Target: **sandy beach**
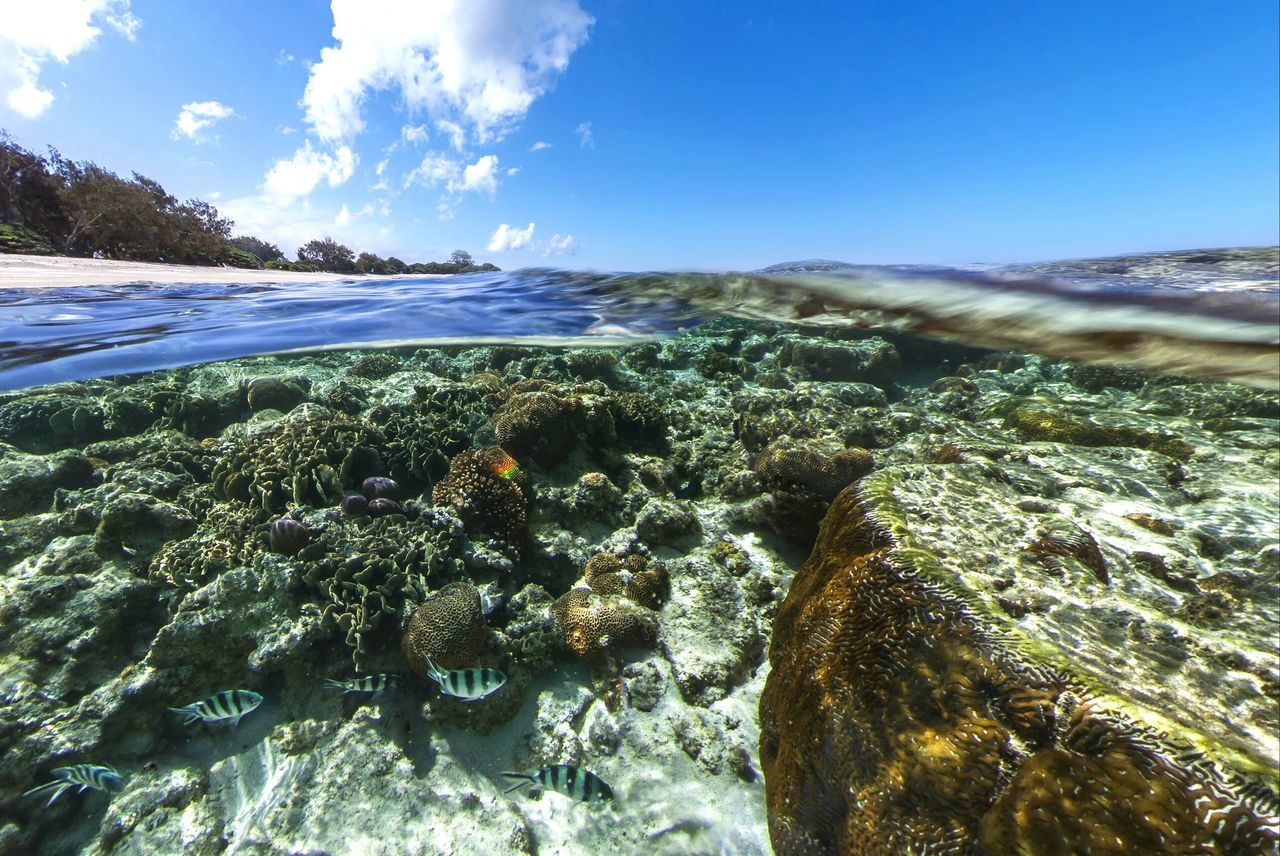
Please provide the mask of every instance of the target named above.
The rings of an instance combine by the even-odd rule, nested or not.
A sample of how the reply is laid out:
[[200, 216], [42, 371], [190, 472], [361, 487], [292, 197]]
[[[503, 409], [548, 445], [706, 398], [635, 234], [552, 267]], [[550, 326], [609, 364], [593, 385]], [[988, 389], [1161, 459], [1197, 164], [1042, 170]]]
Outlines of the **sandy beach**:
[[12, 254], [0, 254], [0, 288], [43, 287], [70, 285], [112, 285], [134, 283], [174, 284], [179, 283], [216, 283], [237, 284], [334, 281], [360, 279], [389, 279], [393, 277], [244, 269], [228, 267], [216, 267]]

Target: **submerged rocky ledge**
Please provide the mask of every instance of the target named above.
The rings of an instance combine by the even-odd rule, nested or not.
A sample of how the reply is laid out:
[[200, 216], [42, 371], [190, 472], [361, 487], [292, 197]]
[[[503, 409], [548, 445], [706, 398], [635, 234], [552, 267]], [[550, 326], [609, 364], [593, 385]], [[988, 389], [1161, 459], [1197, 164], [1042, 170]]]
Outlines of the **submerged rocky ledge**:
[[[719, 319], [673, 339], [615, 350], [494, 347], [259, 358], [0, 394], [0, 852], [449, 852], [867, 853], [1012, 851], [1028, 838], [1102, 852], [1275, 849], [1278, 665], [1280, 396], [1254, 389], [880, 336]], [[574, 807], [560, 794], [506, 794], [501, 772], [564, 763], [590, 768], [617, 796], [607, 808]], [[111, 764], [125, 776], [121, 793], [66, 796], [52, 805], [20, 794], [72, 763]], [[265, 701], [234, 730], [187, 726], [167, 710], [233, 687], [261, 692]], [[507, 683], [476, 703], [441, 695], [422, 667], [426, 653], [444, 669], [500, 668]], [[378, 697], [324, 691], [325, 679], [399, 674], [401, 690]], [[394, 479], [400, 493], [370, 515], [344, 499], [372, 476]], [[294, 531], [269, 538], [282, 517]]]

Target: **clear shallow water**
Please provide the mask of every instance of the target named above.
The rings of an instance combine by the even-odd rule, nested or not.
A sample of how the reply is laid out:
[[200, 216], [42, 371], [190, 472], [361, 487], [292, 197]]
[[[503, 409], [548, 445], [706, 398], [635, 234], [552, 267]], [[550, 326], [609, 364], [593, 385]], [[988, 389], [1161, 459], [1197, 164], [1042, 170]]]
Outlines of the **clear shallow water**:
[[1280, 296], [1275, 249], [1156, 254], [1077, 262], [963, 270], [914, 267], [859, 267], [830, 262], [791, 263], [748, 274], [595, 274], [535, 269], [488, 275], [285, 285], [139, 285], [8, 290], [0, 293], [0, 387], [9, 388], [168, 368], [250, 355], [302, 350], [458, 343], [619, 344], [672, 335], [706, 317], [724, 315], [825, 326], [907, 330], [981, 346], [1039, 351], [1053, 357], [1123, 362], [1159, 371], [1182, 372], [1269, 387], [1280, 381], [1275, 349], [1280, 342]]

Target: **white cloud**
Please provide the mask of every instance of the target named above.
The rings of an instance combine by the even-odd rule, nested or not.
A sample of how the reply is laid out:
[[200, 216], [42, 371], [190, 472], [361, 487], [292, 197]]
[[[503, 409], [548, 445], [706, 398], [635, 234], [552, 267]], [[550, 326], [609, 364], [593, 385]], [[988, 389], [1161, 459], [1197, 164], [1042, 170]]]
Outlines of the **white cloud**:
[[276, 58], [276, 64], [282, 66], [287, 65], [295, 61], [296, 57], [282, 48], [279, 51]]
[[429, 134], [428, 129], [426, 125], [404, 125], [401, 130], [401, 137], [404, 141], [415, 144], [423, 143], [427, 141]]
[[553, 147], [551, 143], [543, 141], [536, 141], [529, 149], [530, 152], [537, 152], [542, 150], [549, 149]]
[[347, 206], [344, 202], [334, 220], [334, 225], [339, 228], [349, 225], [352, 219], [352, 214]]
[[496, 193], [498, 185], [497, 173], [498, 169], [498, 158], [494, 155], [486, 155], [481, 157], [474, 163], [464, 167], [461, 184], [450, 188], [456, 192], [468, 190], [479, 192], [493, 198]]
[[3, 10], [3, 26], [0, 30], [0, 91], [5, 91], [7, 107], [25, 118], [34, 119], [43, 114], [54, 101], [53, 93], [39, 85], [40, 70], [51, 59], [63, 64], [68, 63], [71, 57], [91, 46], [101, 32], [100, 23], [105, 23], [132, 42], [141, 23], [131, 13], [129, 0], [40, 0], [36, 2], [6, 3]]
[[206, 194], [206, 199], [215, 202], [219, 200], [222, 195], [220, 191], [213, 191]]
[[433, 120], [454, 122], [480, 145], [500, 138], [524, 116], [531, 104], [551, 86], [556, 76], [565, 70], [574, 51], [584, 43], [593, 20], [574, 0], [434, 0], [332, 0], [334, 46], [322, 48], [320, 61], [313, 65], [302, 100], [307, 120], [322, 141], [345, 144], [363, 130], [362, 103], [370, 92], [397, 89], [407, 108], [428, 114]]
[[314, 150], [309, 140], [289, 158], [276, 161], [266, 175], [264, 189], [268, 194], [285, 200], [310, 194], [323, 179], [330, 187], [335, 187], [349, 180], [354, 173], [357, 158], [349, 146], [339, 146], [332, 155]]
[[513, 176], [519, 173], [521, 169], [520, 167], [510, 167], [505, 170], [505, 174], [508, 176]]
[[577, 250], [577, 243], [572, 234], [567, 233], [563, 235], [557, 233], [549, 239], [542, 255], [551, 255], [574, 254]]
[[187, 138], [197, 143], [206, 142], [209, 138], [202, 132], [223, 119], [235, 115], [232, 108], [215, 100], [210, 101], [192, 102], [182, 106], [170, 135], [174, 139]]
[[594, 141], [592, 128], [592, 124], [589, 120], [578, 125], [576, 130], [580, 143], [580, 148], [594, 148]]
[[436, 123], [438, 129], [449, 137], [451, 144], [455, 150], [461, 151], [465, 148], [466, 142], [466, 133], [464, 128], [458, 123], [446, 120], [441, 120]]
[[447, 186], [456, 181], [461, 171], [461, 164], [445, 155], [434, 151], [426, 154], [418, 166], [409, 173], [404, 180], [405, 188], [415, 183], [420, 184], [425, 187], [434, 188], [443, 185]]
[[536, 225], [531, 221], [525, 229], [514, 228], [505, 223], [500, 225], [492, 235], [487, 248], [489, 252], [499, 252], [519, 249], [527, 246], [532, 238]]
[[297, 129], [286, 125], [287, 126], [282, 126], [279, 130], [282, 135], [288, 136], [297, 133]]

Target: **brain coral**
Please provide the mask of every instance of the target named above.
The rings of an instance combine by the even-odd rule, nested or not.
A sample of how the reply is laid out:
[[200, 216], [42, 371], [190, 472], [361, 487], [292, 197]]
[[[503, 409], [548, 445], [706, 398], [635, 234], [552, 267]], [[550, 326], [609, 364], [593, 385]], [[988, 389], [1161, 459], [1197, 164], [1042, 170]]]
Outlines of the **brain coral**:
[[495, 415], [495, 429], [500, 445], [513, 455], [526, 456], [544, 469], [550, 469], [565, 459], [576, 443], [581, 429], [582, 416], [580, 401], [575, 397], [564, 398], [550, 391], [531, 391], [511, 395]]
[[588, 660], [601, 661], [617, 648], [639, 644], [651, 644], [656, 640], [657, 614], [622, 596], [599, 594], [587, 588], [573, 588], [555, 601], [549, 609], [570, 650]]
[[664, 565], [655, 562], [651, 569], [648, 558], [634, 553], [622, 559], [612, 553], [602, 552], [592, 557], [585, 566], [585, 580], [590, 590], [603, 595], [622, 595], [650, 609], [656, 609], [665, 596], [668, 583], [668, 572]]
[[376, 449], [382, 442], [382, 433], [368, 424], [329, 414], [325, 411], [282, 420], [263, 432], [221, 449], [221, 457], [213, 469], [212, 478], [215, 495], [219, 498], [253, 503], [265, 509], [282, 510], [289, 505], [329, 505], [340, 499], [345, 489], [382, 470], [382, 460]]
[[432, 490], [432, 500], [437, 505], [447, 505], [455, 508], [465, 523], [485, 525], [495, 534], [515, 543], [524, 537], [527, 518], [527, 479], [514, 460], [501, 448], [495, 446], [461, 452], [453, 458], [446, 476]]
[[487, 631], [479, 593], [470, 582], [453, 582], [432, 593], [416, 608], [402, 637], [401, 647], [412, 669], [421, 677], [427, 678], [426, 655], [440, 667], [446, 670], [473, 667], [481, 655]]
[[755, 470], [770, 490], [804, 488], [829, 501], [851, 483], [871, 471], [874, 466], [874, 459], [868, 450], [854, 447], [830, 453], [780, 440], [771, 444], [757, 460]]
[[1274, 794], [1241, 788], [1206, 759], [1190, 757], [1162, 736], [1107, 708], [1058, 671], [1031, 663], [982, 623], [963, 602], [915, 570], [908, 555], [898, 555], [879, 506], [874, 511], [851, 489], [833, 502], [812, 554], [797, 576], [775, 619], [770, 672], [760, 704], [761, 747], [771, 839], [777, 854], [1022, 853], [1272, 853], [1276, 840]]

